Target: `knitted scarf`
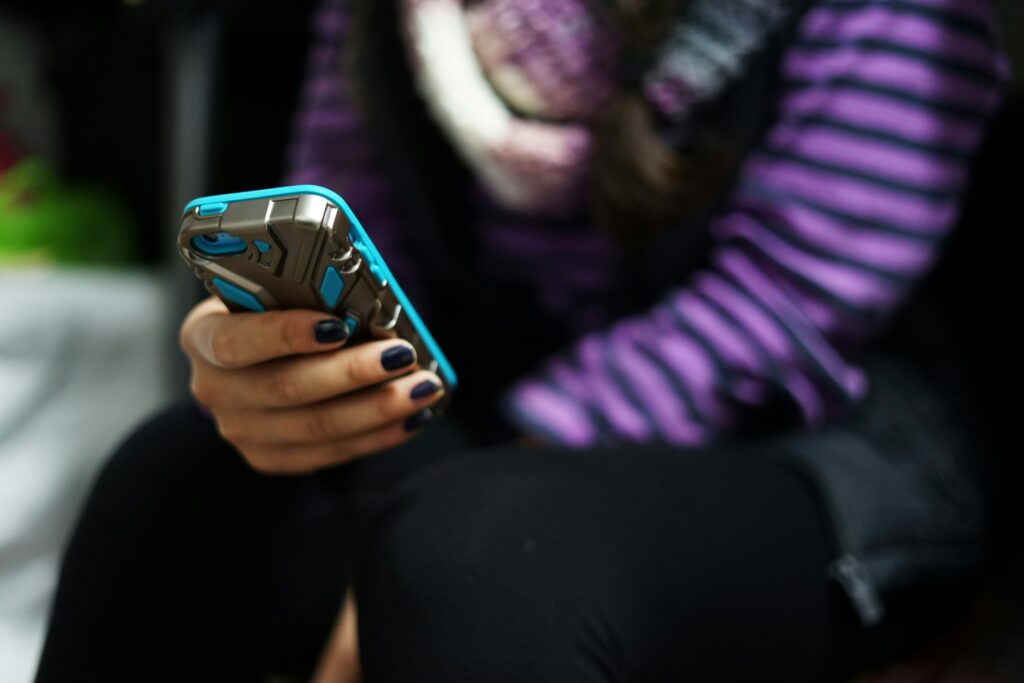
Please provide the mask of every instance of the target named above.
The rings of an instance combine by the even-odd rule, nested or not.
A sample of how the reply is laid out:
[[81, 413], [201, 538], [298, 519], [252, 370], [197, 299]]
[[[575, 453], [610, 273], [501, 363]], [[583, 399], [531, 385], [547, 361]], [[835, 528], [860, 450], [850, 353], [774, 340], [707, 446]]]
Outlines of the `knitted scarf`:
[[[592, 124], [616, 89], [622, 54], [607, 8], [591, 0], [480, 0], [466, 6], [458, 0], [401, 0], [401, 17], [416, 84], [431, 113], [486, 190], [501, 205], [513, 211], [556, 216], [577, 210], [583, 205], [593, 144]], [[714, 99], [726, 86], [742, 74], [751, 57], [793, 9], [794, 0], [692, 0], [643, 73], [639, 85], [651, 109], [672, 126], [685, 127], [695, 108]]]

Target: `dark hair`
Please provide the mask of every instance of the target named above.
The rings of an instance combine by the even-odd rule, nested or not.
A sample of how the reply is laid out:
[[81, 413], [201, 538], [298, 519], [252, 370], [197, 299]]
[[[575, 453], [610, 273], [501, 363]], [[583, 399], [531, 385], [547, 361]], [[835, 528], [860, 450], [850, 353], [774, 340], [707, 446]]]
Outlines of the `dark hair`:
[[679, 20], [691, 0], [620, 0], [612, 6], [613, 19], [620, 28], [624, 62], [618, 90], [597, 125], [596, 153], [593, 160], [590, 197], [593, 214], [600, 227], [625, 242], [639, 241], [706, 208], [723, 182], [728, 166], [728, 155], [724, 146], [708, 138], [696, 138], [685, 152], [668, 145], [660, 131], [654, 113], [643, 95], [640, 82], [646, 66], [653, 62], [658, 48]]

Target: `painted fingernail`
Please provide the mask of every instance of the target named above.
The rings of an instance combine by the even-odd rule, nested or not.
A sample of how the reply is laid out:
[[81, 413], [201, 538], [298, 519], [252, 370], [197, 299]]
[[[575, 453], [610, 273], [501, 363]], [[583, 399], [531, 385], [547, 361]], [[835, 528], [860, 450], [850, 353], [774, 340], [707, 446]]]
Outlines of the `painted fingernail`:
[[433, 412], [429, 409], [424, 409], [407, 418], [404, 424], [405, 431], [413, 431], [421, 427], [432, 420], [434, 416]]
[[314, 335], [317, 342], [322, 343], [335, 343], [347, 339], [350, 333], [348, 327], [344, 321], [334, 319], [325, 319], [314, 324]]
[[414, 400], [425, 398], [437, 392], [440, 388], [440, 386], [434, 382], [429, 380], [425, 380], [414, 386], [410, 393], [410, 397]]
[[388, 371], [394, 371], [412, 364], [414, 360], [414, 354], [412, 348], [404, 345], [392, 347], [384, 351], [381, 356], [381, 362], [384, 369]]

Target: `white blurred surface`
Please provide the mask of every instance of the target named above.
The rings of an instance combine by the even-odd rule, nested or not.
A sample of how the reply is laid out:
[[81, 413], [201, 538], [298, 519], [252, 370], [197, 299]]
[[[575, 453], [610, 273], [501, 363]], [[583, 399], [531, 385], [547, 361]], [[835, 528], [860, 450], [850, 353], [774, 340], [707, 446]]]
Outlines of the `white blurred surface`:
[[139, 272], [0, 270], [0, 682], [20, 683], [32, 680], [41, 645], [63, 545], [94, 476], [107, 455], [134, 425], [168, 399], [166, 360], [168, 352], [167, 299], [157, 275]]

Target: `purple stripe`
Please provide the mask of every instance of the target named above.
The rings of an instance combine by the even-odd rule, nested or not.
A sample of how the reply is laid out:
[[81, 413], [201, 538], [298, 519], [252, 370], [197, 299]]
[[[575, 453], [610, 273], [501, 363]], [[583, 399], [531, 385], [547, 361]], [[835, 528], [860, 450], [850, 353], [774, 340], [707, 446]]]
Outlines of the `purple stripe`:
[[562, 443], [577, 447], [585, 446], [595, 441], [597, 435], [590, 425], [585, 415], [574, 405], [564, 400], [554, 392], [537, 382], [526, 382], [517, 387], [511, 396], [516, 408], [526, 419], [528, 429], [533, 422], [542, 425]]
[[657, 356], [662, 359], [673, 372], [681, 383], [688, 388], [690, 397], [704, 420], [712, 424], [720, 425], [727, 421], [728, 414], [724, 405], [717, 399], [718, 383], [721, 378], [716, 374], [714, 366], [701, 347], [683, 332], [676, 330], [667, 330], [647, 340], [647, 342]]
[[695, 422], [678, 395], [666, 381], [659, 369], [651, 365], [643, 355], [636, 351], [634, 345], [639, 337], [644, 337], [644, 329], [633, 329], [633, 323], [623, 321], [614, 327], [609, 338], [621, 376], [635, 388], [634, 394], [643, 405], [648, 414], [652, 416], [662, 436], [671, 443], [688, 444], [700, 443], [705, 437], [705, 433]]
[[341, 65], [339, 51], [340, 40], [339, 42], [321, 43], [315, 44], [309, 54], [308, 61], [308, 76], [313, 77], [321, 77], [341, 72]]
[[784, 320], [790, 332], [800, 340], [805, 348], [821, 366], [849, 396], [855, 396], [862, 390], [864, 381], [863, 374], [843, 360], [835, 350], [791, 303], [785, 299], [771, 280], [739, 250], [723, 250], [716, 251], [715, 262], [721, 271], [730, 275], [752, 296], [757, 292], [757, 298]]
[[306, 80], [302, 88], [302, 96], [309, 106], [323, 109], [336, 107], [338, 103], [336, 98], [348, 93], [337, 73], [332, 73], [312, 77]]
[[[350, 205], [356, 207], [361, 211], [359, 215], [363, 216], [363, 210], [377, 212], [383, 208], [393, 199], [392, 192], [393, 188], [384, 176], [374, 173], [357, 174], [349, 172], [343, 175], [338, 175], [334, 186]], [[392, 210], [387, 213], [393, 214]]]
[[824, 415], [820, 393], [813, 384], [799, 372], [795, 366], [794, 352], [791, 343], [779, 329], [777, 323], [736, 293], [718, 274], [705, 273], [697, 278], [694, 286], [727, 311], [756, 339], [762, 342], [764, 351], [776, 361], [783, 373], [778, 379], [782, 386], [798, 405], [805, 420], [812, 424]]
[[[820, 292], [797, 281], [780, 281], [778, 285], [783, 294], [803, 315], [814, 329], [824, 337], [831, 340], [840, 340], [847, 344], [864, 338], [872, 332], [864, 316], [854, 316], [841, 310], [834, 302], [822, 297]], [[879, 314], [879, 310], [871, 313]]]
[[603, 340], [599, 335], [592, 335], [583, 339], [577, 346], [577, 351], [585, 371], [573, 375], [573, 384], [580, 384], [576, 387], [564, 384], [563, 377], [558, 378], [558, 384], [571, 391], [583, 391], [591, 396], [590, 401], [596, 401], [597, 406], [616, 432], [636, 441], [648, 440], [651, 436], [650, 427], [642, 416], [622, 397], [620, 388], [606, 375], [607, 362], [602, 348]]
[[290, 185], [303, 184], [325, 184], [324, 179], [331, 176], [332, 172], [320, 166], [310, 164], [302, 162], [297, 163], [293, 162], [294, 167], [286, 176], [286, 183]]
[[774, 321], [748, 301], [737, 295], [721, 278], [719, 274], [706, 272], [699, 275], [694, 281], [694, 288], [704, 294], [728, 312], [762, 347], [769, 357], [788, 363], [794, 359], [794, 350], [789, 339]]
[[867, 83], [899, 89], [925, 99], [957, 105], [982, 106], [989, 110], [998, 100], [998, 90], [970, 79], [942, 72], [932, 65], [900, 55], [876, 51], [869, 47], [851, 45], [839, 48], [827, 53], [795, 47], [788, 50], [783, 71], [787, 78], [820, 81], [832, 78], [852, 77]]
[[560, 357], [555, 357], [546, 364], [544, 371], [563, 391], [582, 405], [588, 405], [592, 402], [593, 396], [586, 384], [581, 379], [580, 373]]
[[683, 317], [714, 346], [716, 351], [728, 365], [736, 366], [751, 374], [763, 372], [762, 358], [759, 352], [755, 349], [728, 324], [721, 320], [718, 313], [689, 291], [684, 289], [666, 303], [667, 306], [673, 306], [679, 315]]
[[791, 369], [783, 379], [783, 386], [799, 407], [805, 423], [809, 425], [815, 425], [824, 421], [827, 415], [827, 409], [824, 398], [818, 387], [807, 377], [801, 373]]
[[981, 137], [981, 126], [977, 123], [961, 121], [925, 107], [901, 101], [881, 94], [861, 92], [835, 85], [819, 84], [810, 89], [802, 89], [784, 97], [780, 105], [781, 119], [816, 115], [884, 133], [901, 136], [910, 141], [925, 144], [942, 143], [965, 152], [972, 152]]
[[931, 235], [944, 231], [956, 216], [956, 206], [952, 193], [948, 199], [929, 200], [900, 191], [879, 186], [819, 169], [805, 167], [790, 161], [766, 158], [754, 152], [745, 164], [745, 173], [768, 187], [790, 192], [805, 199], [831, 204], [838, 210], [870, 220], [899, 225], [909, 230]]
[[897, 182], [909, 183], [921, 187], [948, 187], [962, 184], [966, 176], [966, 169], [961, 162], [943, 160], [922, 150], [914, 150], [840, 131], [808, 125], [779, 124], [769, 133], [768, 140], [772, 147], [805, 158], [831, 164], [874, 175]]
[[328, 2], [324, 2], [314, 16], [314, 26], [318, 36], [326, 38], [334, 38], [347, 31], [350, 25], [350, 19], [349, 14], [351, 2], [347, 1], [329, 0]]
[[819, 286], [836, 298], [847, 301], [859, 308], [878, 308], [891, 304], [898, 293], [894, 287], [869, 272], [846, 264], [824, 259], [797, 248], [782, 240], [755, 220], [741, 213], [733, 213], [716, 222], [715, 234], [724, 238], [742, 238], [756, 247], [770, 260]]
[[825, 5], [817, 8], [808, 14], [800, 29], [800, 38], [807, 39], [839, 40], [878, 39], [930, 53], [937, 53], [982, 67], [992, 67], [996, 62], [996, 53], [988, 42], [948, 27], [925, 17], [905, 13], [885, 7], [867, 6], [861, 12], [836, 11]]
[[759, 406], [766, 402], [768, 394], [768, 388], [763, 381], [753, 378], [739, 377], [733, 383], [731, 390], [731, 394], [738, 402], [751, 406]]
[[[316, 132], [308, 129], [333, 129], [335, 134], [358, 130], [362, 124], [361, 118], [355, 111], [339, 107], [332, 107], [327, 109], [319, 109], [313, 108], [303, 111], [299, 118], [299, 125], [306, 130], [307, 134]], [[359, 145], [366, 145], [366, 141], [352, 135], [350, 142]]]
[[846, 256], [878, 268], [909, 274], [922, 270], [930, 266], [935, 256], [935, 245], [878, 231], [871, 228], [841, 223], [837, 219], [794, 202], [786, 202], [783, 198], [767, 199], [759, 195], [743, 192], [741, 188], [734, 197], [733, 204], [734, 209], [768, 217], [772, 221], [783, 225], [795, 235], [827, 252]]

